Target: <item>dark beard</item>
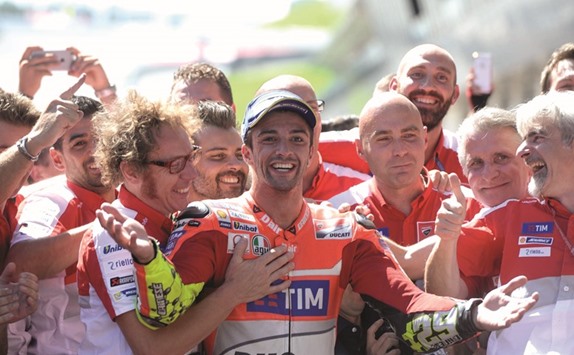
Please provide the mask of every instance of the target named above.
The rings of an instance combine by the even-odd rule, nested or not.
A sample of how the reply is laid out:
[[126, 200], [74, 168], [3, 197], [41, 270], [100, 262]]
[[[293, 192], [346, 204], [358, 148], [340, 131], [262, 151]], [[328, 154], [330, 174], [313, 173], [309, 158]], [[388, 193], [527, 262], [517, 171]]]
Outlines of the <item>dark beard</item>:
[[438, 126], [439, 126], [446, 115], [451, 105], [453, 95], [445, 101], [436, 91], [427, 92], [423, 90], [415, 90], [409, 95], [409, 99], [416, 107], [416, 104], [412, 98], [417, 95], [426, 95], [434, 97], [442, 103], [436, 110], [432, 110], [424, 108], [417, 107], [421, 115], [423, 123], [427, 128], [428, 133]]

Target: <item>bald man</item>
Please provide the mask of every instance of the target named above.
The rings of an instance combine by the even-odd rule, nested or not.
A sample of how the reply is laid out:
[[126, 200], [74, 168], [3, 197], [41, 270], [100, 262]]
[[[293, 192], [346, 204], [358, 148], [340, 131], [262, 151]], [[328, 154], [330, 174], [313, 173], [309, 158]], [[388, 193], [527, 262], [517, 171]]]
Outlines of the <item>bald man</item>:
[[[428, 131], [422, 120], [418, 109], [408, 98], [396, 92], [389, 92], [376, 95], [367, 102], [360, 115], [359, 126], [359, 138], [356, 142], [357, 150], [360, 157], [369, 164], [373, 177], [333, 197], [329, 201], [336, 206], [346, 202], [353, 207], [359, 205], [366, 205], [374, 217], [373, 221], [377, 229], [384, 235], [400, 245], [407, 246], [418, 242], [433, 234], [436, 214], [441, 205], [442, 200], [449, 196], [435, 190], [424, 167], [425, 149], [428, 143]], [[424, 259], [415, 272], [408, 272], [412, 279], [422, 278], [424, 271]], [[469, 212], [469, 217], [481, 208], [477, 203], [471, 203], [472, 208]], [[465, 189], [466, 195], [472, 196], [471, 190]]]
[[[407, 97], [395, 92], [380, 92], [368, 101], [361, 112], [359, 122], [359, 139], [355, 141], [358, 154], [369, 166], [373, 174], [372, 178], [333, 197], [328, 201], [337, 206], [347, 202], [353, 208], [359, 205], [367, 206], [374, 217], [373, 222], [378, 231], [385, 236], [398, 261], [411, 279], [420, 281], [424, 275], [424, 266], [436, 239], [424, 240], [434, 234], [434, 224], [436, 214], [447, 195], [436, 190], [429, 178], [424, 165], [428, 134], [418, 109]], [[364, 330], [371, 326], [370, 319], [377, 319], [369, 308], [365, 309], [360, 296], [347, 287], [343, 300], [338, 325], [340, 339], [354, 339], [357, 332], [352, 330], [360, 323]], [[408, 246], [419, 242], [418, 248], [408, 259], [403, 255], [405, 250], [396, 245]], [[468, 220], [480, 209], [479, 203], [468, 201]], [[471, 190], [465, 189], [465, 196], [472, 196]], [[358, 341], [364, 345], [369, 339]]]
[[[450, 107], [455, 103], [459, 96], [459, 88], [456, 82], [456, 66], [452, 57], [445, 49], [432, 44], [424, 44], [413, 48], [406, 53], [400, 62], [396, 75], [392, 78], [389, 84], [390, 91], [396, 92], [405, 96], [414, 104], [421, 114], [423, 124], [427, 127], [427, 145], [425, 151], [424, 161], [425, 167], [429, 170], [435, 169], [457, 174], [462, 181], [467, 183], [457, 157], [457, 140], [453, 133], [443, 128], [442, 122]], [[368, 171], [366, 164], [356, 160], [355, 155], [350, 154], [349, 143], [345, 149], [341, 141], [349, 141], [357, 137], [358, 132], [350, 132], [336, 137], [327, 135], [321, 138], [320, 152], [324, 155], [326, 161], [348, 166], [362, 172]], [[379, 94], [376, 89], [374, 95]]]

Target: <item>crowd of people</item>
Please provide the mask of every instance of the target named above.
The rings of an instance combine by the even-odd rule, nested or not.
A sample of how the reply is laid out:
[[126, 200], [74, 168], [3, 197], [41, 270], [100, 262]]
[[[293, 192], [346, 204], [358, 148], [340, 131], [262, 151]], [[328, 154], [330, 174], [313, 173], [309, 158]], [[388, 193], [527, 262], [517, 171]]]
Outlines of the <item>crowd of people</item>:
[[[262, 83], [240, 119], [236, 118], [231, 85], [223, 72], [209, 63], [190, 63], [178, 68], [165, 101], [152, 101], [133, 91], [119, 98], [99, 59], [70, 46], [75, 59], [67, 73], [78, 80], [40, 111], [32, 103], [43, 79], [58, 63], [53, 55], [31, 56], [42, 47], [27, 47], [20, 62], [19, 93], [0, 91], [0, 195], [1, 208], [0, 354], [137, 354], [158, 353], [217, 354], [484, 354], [574, 354], [574, 340], [567, 332], [574, 316], [574, 259], [574, 194], [568, 177], [574, 170], [574, 43], [568, 43], [555, 50], [541, 74], [541, 94], [514, 108], [488, 107], [488, 94], [474, 94], [470, 72], [465, 92], [470, 112], [456, 133], [443, 128], [443, 118], [460, 96], [455, 60], [446, 49], [430, 44], [416, 46], [403, 55], [396, 72], [382, 76], [361, 112], [328, 122], [320, 117], [324, 104], [306, 78], [285, 73]], [[74, 95], [84, 84], [94, 89], [94, 98]]]

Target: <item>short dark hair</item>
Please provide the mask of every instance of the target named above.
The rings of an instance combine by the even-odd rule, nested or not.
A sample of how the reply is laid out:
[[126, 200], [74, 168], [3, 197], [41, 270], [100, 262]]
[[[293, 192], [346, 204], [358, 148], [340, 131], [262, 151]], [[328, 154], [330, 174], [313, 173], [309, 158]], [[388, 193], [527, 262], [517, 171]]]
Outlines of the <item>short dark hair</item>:
[[550, 57], [546, 65], [542, 70], [540, 83], [541, 87], [541, 92], [546, 93], [549, 91], [551, 83], [551, 74], [553, 70], [560, 61], [567, 59], [574, 59], [574, 43], [565, 43], [554, 51]]
[[191, 63], [180, 66], [173, 76], [173, 82], [171, 90], [172, 95], [176, 83], [181, 80], [185, 81], [187, 83], [196, 83], [201, 80], [207, 80], [215, 82], [218, 86], [223, 97], [227, 104], [232, 105], [233, 101], [231, 86], [225, 74], [218, 68], [210, 64], [202, 62], [197, 63]]
[[[88, 97], [82, 96], [73, 96], [71, 99], [72, 102], [79, 106], [79, 110], [83, 112], [83, 119], [91, 119], [96, 113], [101, 112], [103, 108], [102, 104], [98, 101], [94, 99]], [[54, 149], [59, 150], [57, 151], [62, 151], [62, 136], [53, 145]]]
[[0, 120], [17, 126], [33, 127], [39, 118], [41, 113], [34, 107], [32, 100], [20, 94], [1, 91], [0, 94]]
[[236, 116], [231, 106], [225, 103], [221, 102], [216, 102], [207, 100], [209, 101], [202, 101], [197, 104], [198, 108], [199, 118], [202, 123], [202, 125], [213, 126], [225, 129], [232, 128], [230, 127], [236, 128]]

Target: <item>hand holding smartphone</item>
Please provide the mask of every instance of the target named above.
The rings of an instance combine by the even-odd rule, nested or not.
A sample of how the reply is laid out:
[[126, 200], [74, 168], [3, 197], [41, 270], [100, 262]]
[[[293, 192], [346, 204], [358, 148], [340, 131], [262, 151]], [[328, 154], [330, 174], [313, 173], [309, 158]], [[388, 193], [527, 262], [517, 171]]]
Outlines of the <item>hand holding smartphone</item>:
[[491, 53], [485, 52], [473, 52], [473, 66], [474, 76], [473, 85], [477, 90], [476, 94], [490, 94], [492, 91], [492, 62]]
[[75, 60], [75, 55], [71, 51], [67, 50], [57, 50], [55, 51], [36, 51], [31, 53], [30, 59], [42, 57], [51, 57], [58, 63], [53, 67], [49, 69], [53, 70], [60, 70], [69, 71], [72, 64]]

